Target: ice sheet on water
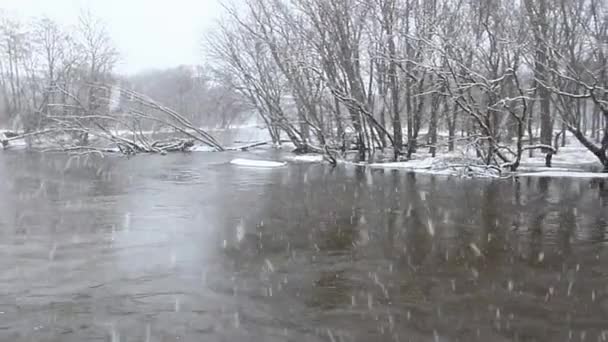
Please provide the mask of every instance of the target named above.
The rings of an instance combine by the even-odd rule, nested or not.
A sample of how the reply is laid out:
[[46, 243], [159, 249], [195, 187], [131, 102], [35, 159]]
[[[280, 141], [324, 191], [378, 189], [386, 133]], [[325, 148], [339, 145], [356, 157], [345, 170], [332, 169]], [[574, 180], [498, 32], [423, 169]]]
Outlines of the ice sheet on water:
[[194, 152], [214, 152], [217, 150], [214, 148], [209, 146], [203, 145], [195, 145], [190, 148], [189, 151]]
[[323, 162], [323, 155], [317, 154], [307, 154], [305, 155], [287, 156], [285, 159], [288, 161], [300, 163], [319, 163]]
[[237, 158], [232, 160], [230, 164], [239, 166], [255, 168], [276, 168], [283, 167], [287, 164], [285, 162], [269, 161]]

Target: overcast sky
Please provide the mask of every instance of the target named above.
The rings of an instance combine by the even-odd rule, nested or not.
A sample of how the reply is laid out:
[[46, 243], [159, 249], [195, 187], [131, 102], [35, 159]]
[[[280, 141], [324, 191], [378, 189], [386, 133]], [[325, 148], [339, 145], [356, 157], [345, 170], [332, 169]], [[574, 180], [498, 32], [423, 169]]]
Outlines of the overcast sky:
[[121, 62], [117, 71], [128, 73], [132, 73], [153, 68], [163, 68], [185, 64], [193, 64], [201, 62], [201, 38], [204, 32], [212, 27], [220, 12], [219, 0], [0, 0], [0, 9], [8, 9], [10, 13], [15, 13], [25, 18], [45, 15], [65, 25], [75, 25], [81, 8], [88, 8], [107, 23], [110, 33], [121, 53]]

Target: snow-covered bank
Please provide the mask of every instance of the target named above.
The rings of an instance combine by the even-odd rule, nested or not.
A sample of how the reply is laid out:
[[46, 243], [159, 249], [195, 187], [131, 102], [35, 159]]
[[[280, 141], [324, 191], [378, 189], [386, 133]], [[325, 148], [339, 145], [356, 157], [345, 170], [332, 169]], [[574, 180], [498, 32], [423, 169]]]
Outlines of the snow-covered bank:
[[541, 177], [564, 178], [604, 178], [608, 179], [608, 173], [590, 172], [574, 168], [525, 167], [514, 173], [504, 170], [500, 174], [497, 169], [481, 165], [456, 163], [454, 164], [447, 164], [437, 158], [425, 158], [425, 159], [400, 162], [379, 163], [367, 164], [370, 168], [394, 169], [423, 174], [427, 174], [473, 178], [502, 178], [511, 176], [522, 177]]
[[530, 158], [527, 153], [523, 156], [521, 164], [515, 176], [524, 177], [543, 177], [566, 178], [608, 178], [608, 174], [598, 172], [603, 168], [596, 156], [581, 144], [578, 140], [571, 138], [565, 147], [560, 147], [557, 154], [553, 155], [551, 168], [545, 167], [545, 155], [536, 151], [534, 157]]
[[577, 171], [541, 171], [537, 172], [521, 173], [516, 176], [523, 177], [541, 177], [564, 178], [603, 178], [608, 179], [608, 173], [583, 172]]
[[[600, 167], [600, 164], [596, 156], [578, 142], [578, 141], [570, 138], [567, 146], [559, 148], [558, 153], [553, 156], [552, 161], [552, 165], [555, 167], [573, 169], [581, 169], [581, 165], [588, 167], [596, 164]], [[530, 158], [527, 153], [524, 154], [520, 169], [528, 167], [545, 167], [545, 155], [539, 152], [535, 152], [534, 157]]]
[[499, 178], [501, 176], [497, 169], [480, 164], [475, 160], [453, 154], [447, 154], [440, 156], [423, 158], [400, 162], [374, 163], [367, 165], [372, 168], [395, 169], [404, 170], [417, 173], [438, 175], [466, 177], [487, 178]]
[[581, 178], [608, 178], [606, 174], [599, 172], [603, 169], [596, 156], [583, 146], [575, 138], [569, 138], [567, 146], [559, 148], [558, 153], [552, 157], [552, 167], [545, 167], [545, 154], [535, 150], [533, 157], [529, 157], [526, 151], [522, 157], [521, 163], [517, 171], [513, 173], [506, 169], [500, 171], [495, 167], [487, 167], [477, 158], [474, 150], [462, 150], [450, 153], [438, 153], [437, 157], [433, 157], [424, 149], [420, 149], [418, 153], [414, 154], [412, 160], [400, 162], [391, 162], [367, 164], [369, 167], [376, 168], [401, 169], [411, 172], [481, 178], [494, 178], [514, 176], [521, 177], [558, 177]]
[[0, 130], [0, 142], [3, 142], [0, 145], [3, 149], [25, 149], [27, 146], [25, 139], [18, 139], [10, 141], [10, 143], [6, 140], [12, 138], [16, 134], [11, 131], [7, 130]]
[[4, 149], [13, 150], [18, 150], [25, 149], [27, 148], [27, 144], [25, 140], [23, 139], [17, 139], [19, 140], [14, 140], [5, 146], [3, 146]]
[[230, 164], [243, 167], [256, 168], [276, 168], [283, 167], [287, 165], [287, 163], [274, 161], [260, 160], [248, 159], [238, 158], [231, 161], [230, 160]]
[[418, 165], [418, 161], [411, 161], [407, 162], [378, 163], [376, 163], [367, 165], [372, 168], [380, 169], [388, 169], [401, 170], [418, 173], [425, 174], [451, 176], [458, 174], [448, 169], [438, 170], [440, 169], [434, 169], [431, 167], [425, 167]]

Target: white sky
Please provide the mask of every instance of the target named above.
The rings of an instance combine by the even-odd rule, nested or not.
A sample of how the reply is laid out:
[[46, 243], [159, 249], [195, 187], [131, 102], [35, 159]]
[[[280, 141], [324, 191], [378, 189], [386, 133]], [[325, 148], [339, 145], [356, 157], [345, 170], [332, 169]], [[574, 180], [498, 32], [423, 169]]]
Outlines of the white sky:
[[153, 68], [163, 68], [186, 64], [193, 64], [202, 62], [201, 43], [202, 35], [213, 26], [221, 11], [219, 0], [0, 0], [0, 8], [25, 18], [44, 15], [66, 26], [75, 25], [81, 8], [86, 8], [106, 22], [111, 35], [121, 54], [121, 61], [117, 71], [125, 73], [132, 73]]

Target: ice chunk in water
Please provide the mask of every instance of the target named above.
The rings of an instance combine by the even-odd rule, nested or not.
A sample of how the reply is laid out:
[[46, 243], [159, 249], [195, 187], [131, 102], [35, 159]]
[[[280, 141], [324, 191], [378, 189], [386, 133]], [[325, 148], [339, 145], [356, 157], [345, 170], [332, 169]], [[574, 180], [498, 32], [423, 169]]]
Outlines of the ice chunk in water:
[[244, 159], [239, 158], [231, 161], [230, 164], [239, 166], [255, 168], [276, 168], [285, 166], [286, 164], [285, 162], [281, 162], [271, 161], [260, 160]]

